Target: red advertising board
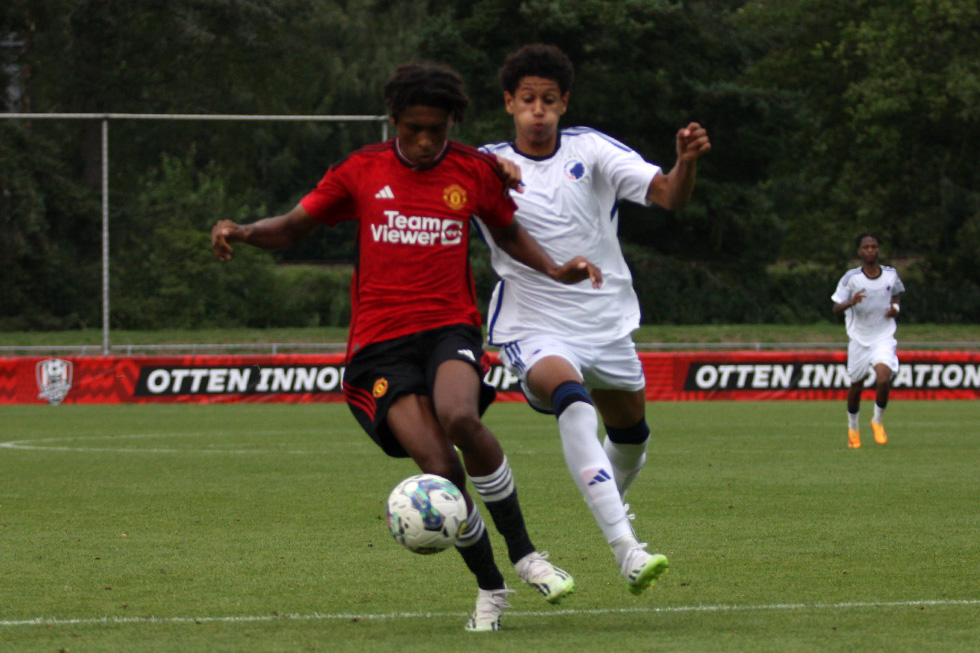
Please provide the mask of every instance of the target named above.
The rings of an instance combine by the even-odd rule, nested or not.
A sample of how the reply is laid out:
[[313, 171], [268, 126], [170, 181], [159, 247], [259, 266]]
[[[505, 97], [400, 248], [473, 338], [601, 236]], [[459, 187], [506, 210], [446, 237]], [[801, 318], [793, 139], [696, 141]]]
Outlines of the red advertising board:
[[[850, 382], [846, 369], [846, 352], [808, 351], [774, 352], [739, 351], [735, 352], [685, 352], [642, 354], [646, 375], [648, 400], [794, 400], [845, 399]], [[980, 399], [980, 352], [924, 351], [904, 351], [899, 353], [900, 368], [892, 384], [891, 399]], [[868, 377], [864, 399], [874, 398], [873, 377]]]
[[[0, 404], [60, 404], [105, 403], [320, 402], [343, 401], [341, 382], [344, 369], [343, 354], [292, 354], [278, 355], [0, 357]], [[647, 381], [647, 399], [659, 401], [844, 399], [848, 385], [844, 352], [810, 351], [774, 352], [746, 351], [706, 352], [641, 352]], [[980, 352], [932, 351], [904, 351], [900, 352], [901, 368], [893, 383], [892, 399], [980, 399]], [[485, 379], [498, 390], [499, 401], [522, 401], [517, 380], [491, 353], [492, 366]], [[874, 396], [869, 384], [865, 399]]]

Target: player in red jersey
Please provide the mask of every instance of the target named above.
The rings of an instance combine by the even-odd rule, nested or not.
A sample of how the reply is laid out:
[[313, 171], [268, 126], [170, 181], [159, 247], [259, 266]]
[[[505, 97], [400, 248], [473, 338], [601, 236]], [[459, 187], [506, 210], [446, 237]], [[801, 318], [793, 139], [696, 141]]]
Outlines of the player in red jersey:
[[573, 579], [536, 551], [527, 532], [509, 465], [500, 444], [480, 419], [495, 391], [482, 382], [482, 332], [468, 256], [469, 217], [479, 215], [496, 244], [525, 265], [564, 284], [589, 279], [598, 288], [602, 273], [581, 256], [558, 266], [513, 218], [515, 207], [505, 188], [519, 186], [519, 168], [447, 138], [450, 127], [463, 119], [468, 101], [457, 73], [437, 65], [406, 64], [398, 68], [383, 90], [397, 138], [360, 149], [329, 169], [317, 186], [288, 213], [244, 225], [221, 219], [212, 230], [212, 248], [219, 259], [227, 261], [237, 241], [271, 250], [292, 245], [321, 225], [357, 220], [355, 273], [352, 282], [352, 312], [344, 386], [346, 399], [357, 420], [389, 457], [411, 457], [422, 471], [449, 478], [464, 494], [470, 515], [456, 546], [480, 587], [475, 611], [465, 628], [471, 631], [497, 630], [510, 592], [495, 562], [489, 538], [479, 512], [465, 488], [468, 475], [505, 541], [517, 574], [554, 604], [574, 589]]

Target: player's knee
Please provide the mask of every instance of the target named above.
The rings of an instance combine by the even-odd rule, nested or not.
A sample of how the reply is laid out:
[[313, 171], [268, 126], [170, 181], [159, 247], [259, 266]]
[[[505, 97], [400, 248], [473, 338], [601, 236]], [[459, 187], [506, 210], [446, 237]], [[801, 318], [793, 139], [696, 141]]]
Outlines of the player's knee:
[[478, 436], [484, 428], [478, 413], [464, 407], [453, 406], [440, 413], [439, 418], [440, 423], [445, 431], [455, 443], [466, 442]]

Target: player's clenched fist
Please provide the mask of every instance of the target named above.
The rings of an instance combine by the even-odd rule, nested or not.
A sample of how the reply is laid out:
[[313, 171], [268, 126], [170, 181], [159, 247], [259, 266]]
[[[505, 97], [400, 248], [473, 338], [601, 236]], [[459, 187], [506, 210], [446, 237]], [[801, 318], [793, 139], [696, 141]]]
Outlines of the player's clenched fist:
[[679, 130], [676, 137], [677, 145], [677, 153], [680, 158], [691, 159], [696, 159], [711, 150], [711, 145], [706, 129], [696, 122], [691, 122], [688, 126]]

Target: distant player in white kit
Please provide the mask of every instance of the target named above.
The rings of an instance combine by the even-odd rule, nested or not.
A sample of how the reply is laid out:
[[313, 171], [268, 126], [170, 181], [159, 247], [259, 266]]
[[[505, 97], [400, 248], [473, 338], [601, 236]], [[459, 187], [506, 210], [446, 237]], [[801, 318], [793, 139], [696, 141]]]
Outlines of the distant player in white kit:
[[871, 371], [876, 376], [876, 398], [874, 414], [871, 423], [875, 441], [882, 445], [888, 442], [882, 420], [888, 402], [891, 382], [898, 371], [897, 342], [894, 336], [897, 329], [896, 317], [900, 311], [900, 294], [906, 290], [895, 268], [879, 264], [880, 240], [875, 234], [864, 233], [857, 237], [858, 255], [863, 265], [845, 272], [832, 296], [834, 314], [845, 312], [846, 331], [849, 338], [847, 369], [851, 382], [847, 400], [848, 422], [848, 448], [861, 447], [859, 423], [860, 400], [865, 380]]
[[[525, 189], [512, 195], [518, 206], [515, 218], [554, 258], [571, 251], [587, 257], [603, 270], [603, 286], [598, 289], [583, 283], [561, 286], [509, 257], [488, 238], [493, 266], [501, 279], [495, 288], [487, 316], [490, 344], [501, 347], [502, 361], [517, 373], [531, 407], [556, 415], [566, 463], [613, 552], [631, 593], [640, 594], [668, 568], [666, 556], [648, 553], [634, 533], [623, 496], [645, 462], [650, 430], [645, 419], [645, 376], [631, 334], [639, 325], [639, 305], [617, 236], [619, 201], [627, 200], [644, 205], [655, 203], [671, 211], [688, 203], [696, 179], [696, 160], [711, 149], [706, 131], [693, 121], [676, 135], [677, 163], [668, 174], [624, 145], [592, 128], [574, 127], [559, 130], [558, 123], [567, 106], [574, 73], [570, 59], [557, 47], [537, 44], [524, 47], [509, 56], [498, 74], [507, 110], [514, 118], [516, 133], [514, 141], [483, 146], [486, 151], [519, 163]], [[606, 428], [604, 443], [598, 437], [599, 415]]]

